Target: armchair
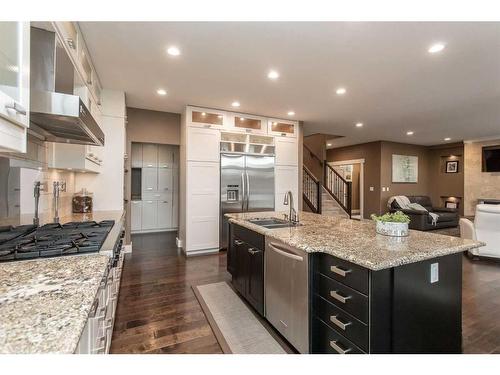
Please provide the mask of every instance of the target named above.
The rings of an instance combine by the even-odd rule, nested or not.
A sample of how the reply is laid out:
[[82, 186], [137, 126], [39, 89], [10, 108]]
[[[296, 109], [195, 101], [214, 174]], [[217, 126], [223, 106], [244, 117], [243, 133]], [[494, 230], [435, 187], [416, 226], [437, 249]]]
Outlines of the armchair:
[[478, 204], [476, 207], [476, 214], [474, 222], [464, 218], [460, 218], [460, 229], [461, 237], [481, 241], [486, 243], [486, 246], [474, 249], [468, 252], [472, 255], [476, 256], [494, 258], [500, 258], [500, 205]]

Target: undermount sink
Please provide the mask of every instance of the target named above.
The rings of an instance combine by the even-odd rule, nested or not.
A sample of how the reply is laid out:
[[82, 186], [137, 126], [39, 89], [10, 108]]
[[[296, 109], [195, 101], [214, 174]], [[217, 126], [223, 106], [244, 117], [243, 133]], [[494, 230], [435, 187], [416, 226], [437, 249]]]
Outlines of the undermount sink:
[[249, 219], [248, 221], [253, 224], [261, 226], [269, 229], [273, 229], [290, 227], [294, 227], [300, 225], [299, 223], [293, 223], [283, 219], [273, 218], [257, 218], [253, 219]]

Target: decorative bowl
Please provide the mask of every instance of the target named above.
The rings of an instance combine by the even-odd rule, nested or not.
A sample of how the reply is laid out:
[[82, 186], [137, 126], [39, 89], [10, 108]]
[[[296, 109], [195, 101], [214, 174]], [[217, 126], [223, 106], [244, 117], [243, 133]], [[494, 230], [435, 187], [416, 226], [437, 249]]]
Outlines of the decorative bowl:
[[408, 223], [392, 222], [388, 222], [376, 221], [376, 232], [383, 235], [395, 237], [405, 237], [409, 235], [409, 230]]

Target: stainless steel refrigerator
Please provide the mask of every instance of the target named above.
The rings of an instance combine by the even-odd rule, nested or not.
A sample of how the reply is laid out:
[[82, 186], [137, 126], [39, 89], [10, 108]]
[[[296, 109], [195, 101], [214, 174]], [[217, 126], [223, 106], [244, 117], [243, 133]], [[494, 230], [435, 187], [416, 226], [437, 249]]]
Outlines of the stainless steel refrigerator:
[[219, 243], [220, 241], [220, 249], [227, 248], [228, 224], [228, 220], [224, 215], [227, 213], [232, 213], [266, 211], [274, 211], [274, 171], [275, 157], [271, 154], [265, 155], [221, 153], [220, 162], [221, 174], [221, 188], [220, 205], [221, 211]]

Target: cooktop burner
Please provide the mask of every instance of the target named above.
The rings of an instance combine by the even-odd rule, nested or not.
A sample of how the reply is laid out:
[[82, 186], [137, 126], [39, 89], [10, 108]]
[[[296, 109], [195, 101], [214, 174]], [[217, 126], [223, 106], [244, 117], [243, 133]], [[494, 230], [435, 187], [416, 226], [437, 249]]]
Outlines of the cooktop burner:
[[34, 226], [0, 227], [0, 262], [7, 261], [69, 255], [83, 253], [95, 252], [99, 251], [114, 223], [111, 219], [99, 222], [92, 221], [80, 222], [72, 222], [63, 224], [55, 223], [47, 224], [37, 228]]

